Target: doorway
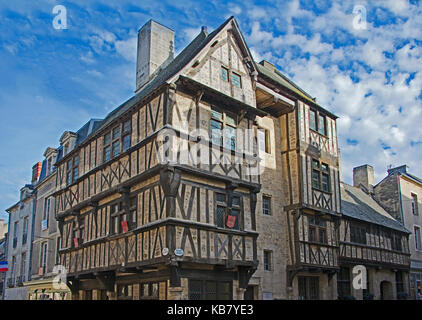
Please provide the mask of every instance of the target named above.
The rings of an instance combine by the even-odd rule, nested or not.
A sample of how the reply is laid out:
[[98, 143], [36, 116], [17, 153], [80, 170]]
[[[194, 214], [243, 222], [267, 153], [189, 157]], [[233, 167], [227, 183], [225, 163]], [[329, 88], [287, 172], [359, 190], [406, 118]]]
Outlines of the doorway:
[[244, 300], [255, 300], [255, 286], [249, 285], [244, 293]]
[[393, 300], [393, 290], [392, 283], [388, 281], [382, 281], [380, 284], [380, 288], [381, 300]]

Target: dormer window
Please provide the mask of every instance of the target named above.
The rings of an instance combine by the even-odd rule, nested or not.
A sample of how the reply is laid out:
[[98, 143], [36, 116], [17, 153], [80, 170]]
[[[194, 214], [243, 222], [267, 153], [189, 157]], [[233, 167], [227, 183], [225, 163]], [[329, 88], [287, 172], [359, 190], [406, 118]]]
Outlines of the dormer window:
[[52, 158], [50, 157], [47, 161], [47, 174], [50, 174], [52, 170]]
[[66, 155], [69, 151], [69, 145], [67, 142], [64, 146], [64, 155]]

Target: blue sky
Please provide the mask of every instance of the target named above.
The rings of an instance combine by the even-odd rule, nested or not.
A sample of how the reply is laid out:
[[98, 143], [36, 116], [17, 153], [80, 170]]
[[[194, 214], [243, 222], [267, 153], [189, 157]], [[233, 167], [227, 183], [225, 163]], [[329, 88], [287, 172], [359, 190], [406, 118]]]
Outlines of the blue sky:
[[[397, 166], [406, 163], [415, 175], [422, 177], [422, 125], [422, 7], [415, 1], [398, 0], [330, 2], [305, 0], [287, 1], [190, 1], [117, 1], [89, 0], [63, 1], [45, 0], [35, 1], [2, 1], [0, 4], [0, 125], [2, 137], [0, 141], [0, 214], [18, 200], [20, 187], [30, 182], [32, 165], [42, 160], [46, 147], [58, 147], [60, 137], [65, 130], [76, 131], [91, 118], [102, 118], [132, 95], [135, 87], [136, 40], [137, 31], [150, 17], [173, 29], [176, 34], [176, 53], [180, 52], [204, 25], [211, 31], [231, 15], [235, 15], [256, 61], [267, 59], [312, 95], [317, 97], [318, 102], [340, 117], [338, 121], [339, 141], [342, 157], [342, 173], [344, 181], [351, 182], [352, 167], [366, 163], [374, 165], [376, 182], [385, 177], [387, 165]], [[67, 30], [55, 30], [52, 23], [55, 16], [52, 12], [54, 5], [63, 5], [67, 10]], [[356, 5], [364, 6], [366, 13], [366, 29], [354, 28], [357, 16], [353, 12]]]

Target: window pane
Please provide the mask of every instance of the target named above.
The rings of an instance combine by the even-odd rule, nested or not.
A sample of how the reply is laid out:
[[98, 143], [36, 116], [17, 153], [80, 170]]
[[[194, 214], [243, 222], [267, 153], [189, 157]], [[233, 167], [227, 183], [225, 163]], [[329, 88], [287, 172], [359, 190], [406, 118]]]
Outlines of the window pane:
[[131, 137], [130, 135], [126, 135], [125, 137], [124, 135], [123, 142], [123, 152], [124, 152], [130, 148], [131, 141]]
[[222, 113], [214, 109], [212, 109], [211, 112], [211, 117], [215, 119], [222, 120]]
[[313, 169], [312, 175], [313, 173], [312, 178], [313, 188], [315, 188], [319, 189], [320, 187], [320, 179], [319, 172], [314, 170]]
[[213, 281], [207, 281], [206, 284], [206, 299], [209, 300], [217, 300], [217, 283]]
[[319, 229], [319, 242], [324, 243], [326, 243], [326, 233], [325, 229]]
[[116, 157], [119, 153], [120, 141], [115, 141], [113, 144], [113, 157]]
[[113, 131], [113, 140], [119, 137], [120, 135], [120, 127], [116, 127]]
[[226, 197], [225, 194], [222, 194], [218, 193], [216, 197], [218, 197], [215, 199], [219, 202], [224, 202], [226, 201]]
[[234, 118], [227, 115], [226, 116], [226, 123], [230, 125], [235, 126], [236, 124], [236, 122]]
[[73, 181], [76, 181], [77, 180], [79, 176], [79, 172], [78, 168], [74, 168], [73, 171]]
[[311, 242], [315, 242], [316, 240], [316, 229], [314, 227], [310, 227], [309, 230], [309, 241]]
[[241, 86], [241, 77], [238, 75], [234, 73], [232, 75], [232, 84], [235, 86], [240, 88]]
[[221, 300], [229, 300], [231, 299], [230, 294], [230, 283], [228, 282], [219, 282], [218, 285], [218, 299]]
[[79, 157], [77, 156], [75, 157], [73, 163], [74, 161], [74, 166], [78, 166], [79, 164]]
[[318, 132], [324, 135], [326, 134], [325, 125], [325, 117], [320, 115], [318, 117], [319, 120], [318, 125]]
[[258, 132], [258, 147], [260, 151], [265, 152], [265, 129], [259, 129]]
[[105, 148], [104, 151], [104, 162], [109, 161], [110, 159], [110, 150], [111, 150], [110, 146], [109, 146]]
[[123, 133], [126, 133], [131, 131], [131, 121], [129, 120], [125, 122], [124, 121], [123, 128]]
[[316, 130], [316, 115], [314, 111], [310, 110], [309, 117], [310, 115], [309, 123], [310, 121], [310, 127], [312, 130]]
[[189, 300], [200, 300], [201, 298], [201, 281], [197, 280], [189, 280], [188, 288], [189, 294]]
[[327, 174], [322, 174], [322, 190], [326, 192], [329, 192], [329, 178]]
[[319, 162], [316, 160], [312, 160], [312, 167], [316, 169], [320, 168], [319, 167]]
[[222, 125], [221, 123], [214, 120], [211, 120], [211, 131], [212, 143], [217, 145], [221, 145], [221, 140], [222, 138], [221, 133]]
[[221, 70], [221, 76], [224, 81], [228, 81], [228, 70], [226, 68], [222, 67]]
[[263, 199], [263, 214], [270, 215], [271, 213], [270, 198], [264, 196]]
[[224, 227], [225, 209], [225, 208], [221, 206], [217, 206], [216, 222], [217, 226], [222, 228]]
[[225, 130], [225, 139], [224, 146], [229, 149], [234, 150], [235, 150], [236, 141], [235, 130], [235, 129], [229, 126], [226, 126]]
[[232, 205], [235, 206], [239, 206], [240, 204], [240, 197], [235, 196], [235, 197], [232, 198]]
[[104, 140], [104, 144], [106, 145], [110, 143], [111, 139], [111, 134], [109, 133], [105, 135]]

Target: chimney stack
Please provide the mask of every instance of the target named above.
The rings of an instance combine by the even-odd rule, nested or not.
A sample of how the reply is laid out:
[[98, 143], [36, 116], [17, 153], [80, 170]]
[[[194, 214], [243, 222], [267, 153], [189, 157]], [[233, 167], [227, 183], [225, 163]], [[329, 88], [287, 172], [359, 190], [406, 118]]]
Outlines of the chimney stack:
[[150, 19], [138, 32], [137, 60], [136, 81], [136, 93], [149, 82], [155, 76], [154, 72], [158, 72], [160, 68], [164, 68], [174, 59], [174, 31]]
[[37, 162], [32, 168], [32, 179], [31, 183], [33, 184], [37, 182], [39, 178], [41, 173], [42, 164], [41, 162]]
[[367, 164], [361, 166], [353, 168], [353, 183], [354, 187], [362, 188], [363, 187], [367, 193], [373, 193], [374, 179], [374, 171], [373, 167]]

